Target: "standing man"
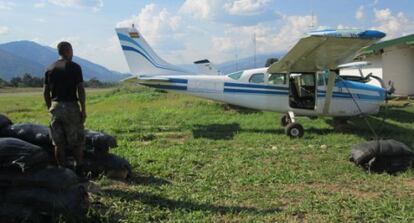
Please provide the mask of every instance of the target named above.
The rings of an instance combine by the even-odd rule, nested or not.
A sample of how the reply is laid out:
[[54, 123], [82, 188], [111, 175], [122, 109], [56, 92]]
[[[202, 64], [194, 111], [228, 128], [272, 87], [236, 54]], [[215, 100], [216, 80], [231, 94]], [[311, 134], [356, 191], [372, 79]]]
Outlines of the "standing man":
[[50, 132], [53, 144], [55, 147], [55, 158], [58, 166], [61, 167], [65, 165], [65, 154], [67, 150], [71, 150], [74, 156], [76, 162], [75, 167], [76, 172], [81, 175], [83, 174], [83, 151], [85, 144], [84, 122], [86, 118], [85, 95], [85, 90], [83, 84], [83, 77], [81, 67], [72, 61], [73, 55], [73, 50], [71, 44], [67, 42], [60, 42], [57, 47], [60, 58], [54, 63], [50, 65], [45, 74], [44, 83], [44, 99], [51, 115], [50, 128]]

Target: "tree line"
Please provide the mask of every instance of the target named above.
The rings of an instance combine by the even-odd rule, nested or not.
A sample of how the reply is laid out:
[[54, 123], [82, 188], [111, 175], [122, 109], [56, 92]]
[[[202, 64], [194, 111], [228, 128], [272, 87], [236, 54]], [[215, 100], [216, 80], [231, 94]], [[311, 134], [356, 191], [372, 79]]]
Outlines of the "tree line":
[[[9, 81], [4, 80], [0, 78], [0, 87], [43, 87], [44, 82], [44, 78], [40, 78], [27, 73], [20, 77], [14, 77]], [[111, 87], [117, 85], [117, 83], [109, 82], [105, 82], [101, 81], [96, 78], [93, 78], [89, 80], [84, 82], [85, 87], [96, 88], [102, 88]]]

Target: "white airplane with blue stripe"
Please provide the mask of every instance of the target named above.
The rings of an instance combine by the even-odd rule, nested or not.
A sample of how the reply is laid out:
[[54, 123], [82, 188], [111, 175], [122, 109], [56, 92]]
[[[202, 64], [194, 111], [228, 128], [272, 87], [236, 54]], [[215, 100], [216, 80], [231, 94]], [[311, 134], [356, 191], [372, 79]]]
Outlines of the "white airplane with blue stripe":
[[386, 99], [387, 93], [386, 89], [368, 84], [370, 77], [339, 77], [339, 67], [354, 66], [359, 63], [344, 64], [352, 61], [355, 55], [363, 48], [379, 40], [385, 36], [383, 32], [368, 30], [328, 30], [312, 32], [302, 39], [279, 61], [268, 67], [246, 70], [224, 75], [220, 74], [207, 60], [194, 62], [200, 67], [200, 73], [191, 72], [167, 62], [157, 55], [147, 43], [140, 32], [134, 26], [129, 28], [120, 28], [116, 29], [126, 60], [134, 77], [124, 81], [136, 81], [142, 85], [164, 90], [178, 92], [225, 103], [253, 109], [285, 113], [281, 120], [281, 125], [286, 128], [287, 135], [291, 137], [302, 137], [305, 129], [295, 120], [295, 116], [306, 116], [310, 117], [329, 116], [342, 120], [354, 116], [376, 114]]

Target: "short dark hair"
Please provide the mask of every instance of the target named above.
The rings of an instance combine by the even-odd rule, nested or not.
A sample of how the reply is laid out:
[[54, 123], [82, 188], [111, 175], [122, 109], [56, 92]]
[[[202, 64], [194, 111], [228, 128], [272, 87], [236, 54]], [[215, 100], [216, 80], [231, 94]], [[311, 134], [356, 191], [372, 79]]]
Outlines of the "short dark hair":
[[60, 56], [63, 56], [65, 53], [66, 52], [71, 49], [72, 49], [72, 45], [69, 42], [63, 41], [61, 42], [57, 45], [57, 49]]

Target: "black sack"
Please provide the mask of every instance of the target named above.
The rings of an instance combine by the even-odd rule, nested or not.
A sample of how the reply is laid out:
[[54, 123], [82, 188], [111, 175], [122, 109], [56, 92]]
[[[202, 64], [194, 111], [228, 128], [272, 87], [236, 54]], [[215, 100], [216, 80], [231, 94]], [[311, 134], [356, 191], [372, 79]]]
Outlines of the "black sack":
[[117, 147], [117, 143], [116, 138], [110, 135], [103, 133], [93, 131], [89, 130], [86, 130], [85, 133], [86, 145], [86, 149], [95, 153], [103, 154], [107, 154], [110, 148], [114, 148]]
[[90, 156], [85, 159], [84, 166], [86, 172], [90, 172], [93, 176], [97, 176], [103, 174], [112, 179], [124, 180], [130, 177], [132, 172], [130, 163], [125, 159], [116, 155], [112, 154], [108, 154], [104, 155], [98, 155]]
[[17, 138], [38, 146], [49, 149], [53, 148], [49, 132], [49, 127], [47, 126], [35, 124], [16, 124], [8, 126], [0, 131], [0, 136], [3, 137], [8, 137]]
[[88, 195], [84, 186], [78, 184], [66, 190], [58, 191], [50, 191], [46, 189], [31, 187], [22, 187], [10, 188], [4, 198], [4, 203], [13, 205], [17, 205], [34, 209], [36, 213], [42, 213], [42, 215], [48, 216], [57, 221], [62, 215], [66, 222], [81, 222], [85, 215], [88, 205]]
[[58, 191], [65, 190], [79, 183], [79, 179], [77, 175], [71, 170], [66, 168], [47, 168], [36, 171], [32, 171], [29, 173], [25, 173], [17, 174], [11, 171], [0, 171], [0, 187], [34, 187], [47, 189], [51, 191]]
[[43, 218], [42, 219], [41, 213], [36, 213], [36, 212], [33, 208], [29, 207], [25, 207], [21, 205], [8, 204], [2, 203], [4, 204], [0, 204], [0, 222], [15, 223], [20, 223], [25, 222], [36, 223], [51, 222], [50, 220]]
[[2, 114], [0, 114], [0, 130], [13, 124], [11, 120], [6, 116]]
[[371, 141], [353, 146], [351, 153], [350, 160], [351, 161], [367, 170], [374, 172], [384, 172], [393, 173], [406, 170], [412, 163], [414, 159], [414, 153], [408, 146], [403, 143], [399, 142], [395, 140], [379, 140], [375, 141]]
[[49, 164], [50, 160], [48, 153], [43, 149], [37, 146], [21, 140], [13, 138], [0, 138], [0, 170], [18, 170], [23, 172], [27, 169], [31, 169], [43, 167], [47, 166]]

